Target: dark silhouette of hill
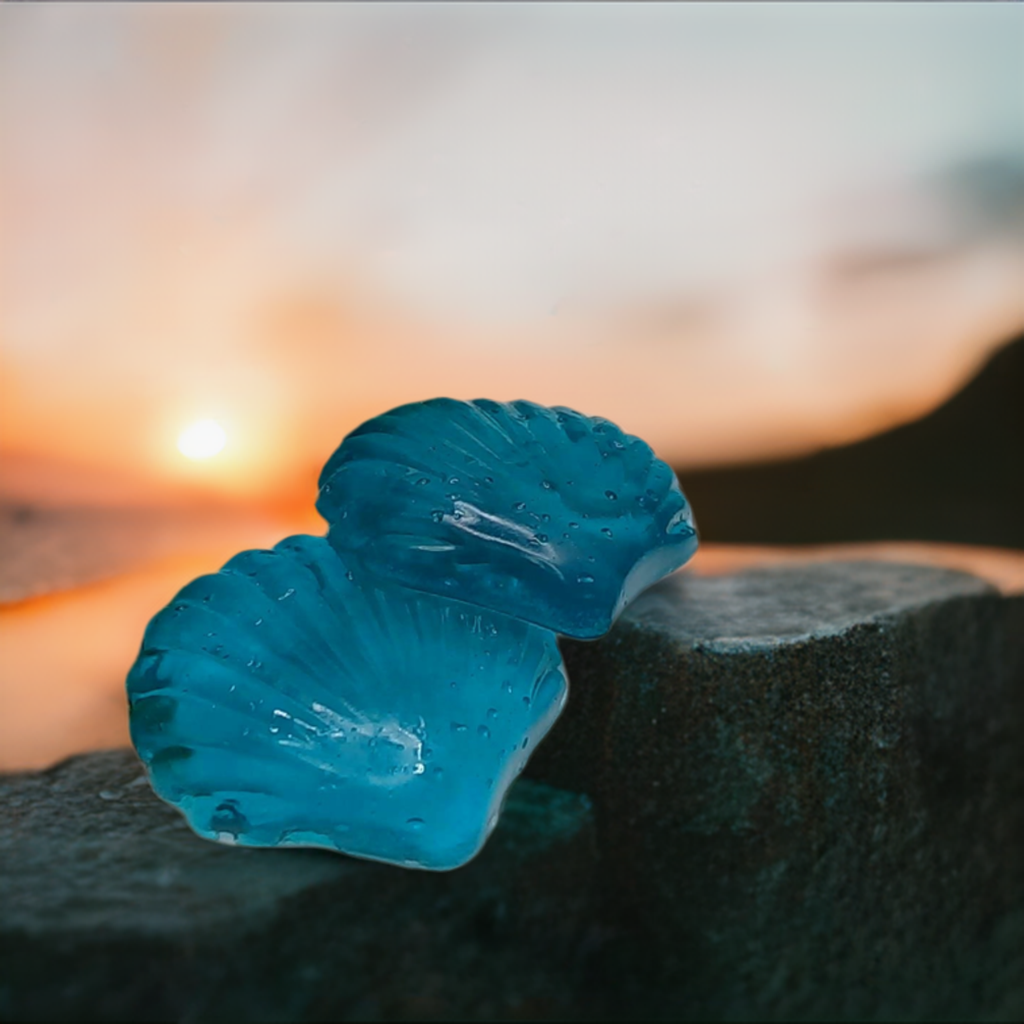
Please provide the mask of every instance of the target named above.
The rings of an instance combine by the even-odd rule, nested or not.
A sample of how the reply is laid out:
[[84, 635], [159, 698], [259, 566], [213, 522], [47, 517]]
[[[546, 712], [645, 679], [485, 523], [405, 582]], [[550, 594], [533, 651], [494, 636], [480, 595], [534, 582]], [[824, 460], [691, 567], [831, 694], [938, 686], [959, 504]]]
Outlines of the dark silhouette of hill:
[[693, 507], [704, 540], [755, 543], [817, 543], [860, 540], [929, 540], [1024, 548], [1024, 336], [1020, 336], [1001, 349], [962, 390], [926, 417], [857, 443], [783, 461], [678, 473]]

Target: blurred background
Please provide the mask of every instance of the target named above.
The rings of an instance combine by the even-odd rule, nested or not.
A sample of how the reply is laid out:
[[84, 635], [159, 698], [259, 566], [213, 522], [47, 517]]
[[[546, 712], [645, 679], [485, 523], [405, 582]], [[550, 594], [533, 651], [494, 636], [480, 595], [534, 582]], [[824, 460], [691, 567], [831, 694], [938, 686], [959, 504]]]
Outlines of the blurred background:
[[705, 572], [739, 557], [713, 544], [921, 540], [1024, 548], [1024, 349], [1012, 340], [1024, 327], [1024, 23], [1021, 5], [158, 4], [2, 5], [0, 21], [0, 770], [42, 766], [73, 751], [125, 742], [122, 684], [148, 618], [196, 573], [213, 570], [237, 550], [323, 527], [312, 509], [319, 468], [348, 430], [389, 406], [439, 395], [537, 400], [612, 418], [676, 466], [706, 539]]

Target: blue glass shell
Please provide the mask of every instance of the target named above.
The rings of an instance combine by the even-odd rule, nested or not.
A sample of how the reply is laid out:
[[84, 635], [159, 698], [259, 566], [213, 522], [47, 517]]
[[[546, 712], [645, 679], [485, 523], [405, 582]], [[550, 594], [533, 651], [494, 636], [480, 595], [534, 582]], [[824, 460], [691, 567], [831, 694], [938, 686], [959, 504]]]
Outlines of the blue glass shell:
[[330, 525], [328, 540], [346, 558], [357, 562], [371, 573], [419, 591], [451, 597], [581, 639], [602, 636], [631, 598], [690, 559], [698, 545], [693, 516], [670, 466], [656, 458], [647, 444], [606, 420], [529, 402], [463, 401], [443, 398], [402, 406], [366, 422], [346, 437], [322, 471], [317, 508]]
[[157, 793], [183, 811], [194, 831], [207, 838], [256, 846], [319, 845], [368, 859], [441, 870], [457, 867], [475, 856], [495, 823], [505, 792], [565, 704], [566, 680], [554, 634], [529, 624], [381, 582], [361, 582], [322, 538], [298, 536], [282, 541], [274, 550], [242, 552], [216, 573], [192, 581], [150, 623], [128, 681], [131, 734]]

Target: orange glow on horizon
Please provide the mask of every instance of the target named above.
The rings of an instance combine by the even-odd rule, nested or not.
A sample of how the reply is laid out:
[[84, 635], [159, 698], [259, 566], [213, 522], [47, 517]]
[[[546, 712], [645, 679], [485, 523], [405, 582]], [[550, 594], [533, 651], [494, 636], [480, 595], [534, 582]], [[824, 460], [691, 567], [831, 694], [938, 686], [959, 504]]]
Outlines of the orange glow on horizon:
[[236, 410], [214, 415], [231, 440], [218, 456], [199, 460], [183, 458], [175, 443], [193, 402], [166, 400], [158, 369], [132, 394], [101, 378], [56, 381], [51, 366], [5, 368], [0, 430], [5, 449], [136, 477], [170, 489], [195, 487], [233, 499], [275, 500], [309, 494], [320, 468], [348, 430], [397, 404], [438, 396], [531, 400], [574, 407], [587, 414], [606, 416], [651, 443], [659, 455], [679, 467], [692, 467], [795, 454], [854, 440], [924, 414], [962, 386], [992, 350], [1024, 323], [1024, 298], [1009, 284], [1024, 272], [1024, 260], [1006, 257], [972, 289], [958, 282], [970, 268], [953, 266], [928, 271], [929, 280], [894, 284], [883, 304], [854, 292], [809, 301], [800, 281], [780, 281], [769, 306], [757, 294], [723, 303], [715, 320], [693, 328], [687, 343], [666, 345], [642, 318], [603, 325], [568, 322], [546, 336], [518, 337], [507, 332], [477, 339], [465, 328], [443, 331], [380, 311], [354, 314], [324, 299], [312, 324], [302, 304], [266, 317], [258, 352], [270, 389], [226, 384], [217, 407]]

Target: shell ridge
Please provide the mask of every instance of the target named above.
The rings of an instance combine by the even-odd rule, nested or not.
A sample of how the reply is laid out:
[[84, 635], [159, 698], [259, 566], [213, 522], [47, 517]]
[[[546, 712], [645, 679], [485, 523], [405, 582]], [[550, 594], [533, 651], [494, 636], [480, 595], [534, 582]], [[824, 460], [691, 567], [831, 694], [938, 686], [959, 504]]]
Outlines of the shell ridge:
[[488, 410], [481, 407], [479, 403], [482, 400], [476, 400], [470, 404], [476, 412], [477, 417], [499, 437], [510, 448], [514, 450], [520, 448], [514, 433], [513, 420], [509, 413], [509, 406], [505, 403], [495, 403], [499, 408], [495, 411]]
[[[263, 666], [273, 665], [277, 676], [282, 676], [282, 668], [298, 669], [305, 679], [305, 685], [315, 687], [325, 699], [339, 700], [339, 693], [305, 670], [305, 661], [299, 652], [292, 651], [287, 656], [280, 652], [262, 637], [247, 653], [251, 654], [250, 662], [257, 662]], [[224, 667], [236, 674], [249, 686], [253, 686], [286, 696], [290, 699], [298, 700], [276, 681], [245, 670], [249, 665], [242, 666], [238, 660], [226, 667], [223, 663], [222, 656], [201, 648], [192, 655], [219, 668]], [[351, 668], [338, 659], [335, 653], [335, 667], [343, 679], [351, 673]], [[164, 647], [142, 652], [160, 655], [171, 653], [171, 648]]]
[[376, 450], [371, 454], [366, 455], [357, 461], [353, 459], [341, 466], [330, 479], [332, 486], [336, 483], [340, 484], [346, 475], [346, 468], [358, 466], [360, 474], [373, 476], [373, 470], [379, 467], [387, 467], [401, 465], [406, 471], [407, 475], [411, 476], [416, 473], [423, 475], [436, 472], [435, 468], [422, 459], [414, 460], [409, 457], [407, 453], [396, 447], [396, 454], [392, 455], [389, 451]]
[[[236, 783], [231, 788], [257, 796], [267, 792], [287, 799], [289, 791], [286, 780], [290, 786], [297, 780], [308, 783], [312, 778], [326, 777], [341, 780], [349, 780], [357, 777], [359, 772], [338, 761], [332, 761], [321, 755], [326, 752], [328, 744], [300, 746], [278, 737], [253, 738], [250, 743], [243, 745], [236, 739], [220, 742], [209, 740], [189, 744], [198, 760], [192, 771], [201, 763], [203, 753], [214, 758], [226, 752], [233, 758], [238, 752], [253, 765], [274, 765], [273, 781], [253, 780], [245, 784]], [[287, 768], [282, 768], [280, 750], [283, 746], [291, 752]], [[212, 776], [223, 778], [223, 769], [214, 763], [208, 770]]]
[[[356, 687], [360, 677], [367, 675], [367, 663], [356, 652], [338, 650], [338, 632], [326, 633], [314, 615], [293, 617], [293, 628], [301, 634], [284, 650], [274, 647], [272, 635], [256, 634], [254, 655], [266, 665], [273, 664], [277, 680], [245, 672], [236, 661], [234, 668], [248, 685], [294, 700], [299, 699], [282, 687], [280, 680], [286, 678], [290, 669], [305, 679], [304, 686], [313, 688], [324, 703], [330, 705], [342, 704], [352, 714], [355, 706], [340, 690], [342, 684], [350, 690]], [[234, 619], [220, 608], [190, 601], [185, 612], [201, 622], [206, 619], [222, 628], [234, 626]], [[260, 577], [236, 570], [231, 573], [239, 585], [254, 591], [263, 598], [263, 615], [274, 610], [276, 602], [261, 585]], [[312, 556], [322, 555], [327, 564], [336, 566], [338, 576], [345, 565], [323, 538], [316, 538], [315, 550], [303, 552]], [[307, 665], [311, 660], [328, 661], [337, 683], [332, 686], [308, 672]], [[297, 568], [308, 569], [308, 565], [296, 557], [294, 547], [287, 546], [294, 538], [288, 538], [274, 549]], [[194, 654], [209, 659], [212, 664], [221, 667], [220, 656], [201, 647]], [[321, 596], [342, 623], [346, 622], [345, 609]], [[160, 628], [168, 628], [166, 613], [160, 613], [151, 624]], [[219, 574], [209, 574], [189, 586], [217, 580]], [[373, 678], [381, 680], [381, 666], [375, 663], [370, 670]], [[361, 592], [353, 588], [349, 599], [366, 600]], [[334, 588], [331, 596], [341, 598], [340, 589]], [[352, 665], [353, 653], [362, 664]], [[250, 631], [250, 644], [254, 637]], [[235, 556], [234, 562], [243, 556]]]
[[[328, 656], [333, 663], [332, 668], [343, 676], [348, 675], [350, 670], [339, 656], [332, 642], [322, 635], [316, 635], [310, 629], [307, 619], [300, 618], [295, 628], [301, 633], [285, 652], [273, 647], [271, 637], [258, 634], [255, 643], [249, 638], [255, 649], [249, 653], [263, 653], [262, 661], [272, 660], [307, 675], [305, 666], [311, 655], [315, 657]], [[188, 609], [198, 614], [196, 618], [212, 620], [207, 624], [217, 624], [231, 628], [237, 624], [231, 618], [215, 609], [190, 605]], [[200, 657], [204, 655], [218, 665], [222, 656], [202, 648], [195, 653]], [[252, 680], [259, 685], [274, 686], [268, 681], [253, 675]], [[311, 677], [308, 682], [330, 693], [317, 679]], [[162, 646], [159, 650], [168, 650]]]
[[[312, 736], [302, 736], [293, 730], [282, 735], [283, 723], [275, 734], [265, 721], [263, 729], [252, 729], [253, 719], [239, 709], [226, 707], [212, 698], [188, 694], [179, 700], [187, 714], [191, 710], [197, 717], [185, 731], [193, 771], [203, 760], [194, 760], [204, 752], [212, 756], [227, 752], [234, 758], [237, 753], [252, 762], [266, 762], [275, 765], [273, 780], [260, 784], [274, 792], [278, 790], [283, 772], [293, 776], [309, 776], [311, 771], [344, 780], [356, 779], [368, 770], [369, 757], [358, 749], [360, 743], [378, 738], [389, 723], [380, 723], [361, 714], [345, 724], [347, 732], [337, 729], [326, 735], [318, 731]], [[215, 736], [208, 728], [210, 709], [245, 727], [245, 731]], [[170, 741], [161, 745], [176, 747], [183, 737], [179, 729], [164, 737]], [[292, 755], [282, 764], [280, 750], [283, 745]], [[344, 758], [351, 744], [358, 748], [354, 757]], [[211, 771], [224, 771], [215, 765]], [[236, 783], [234, 788], [247, 788]]]
[[[486, 441], [474, 433], [461, 423], [455, 422], [451, 426], [458, 434], [467, 438], [470, 445], [484, 452], [492, 459], [495, 466], [502, 466], [508, 459], [497, 451]], [[478, 418], [486, 425], [490, 427], [492, 432], [498, 436], [499, 440], [505, 442], [506, 447], [515, 447], [506, 434], [499, 430], [493, 420], [481, 411]], [[458, 450], [467, 456], [473, 456], [468, 446]]]
[[[161, 752], [167, 750], [181, 750], [189, 752], [181, 760], [188, 765], [187, 771], [192, 777], [193, 784], [202, 782], [196, 776], [197, 770], [204, 762], [204, 753], [210, 756], [227, 755], [230, 761], [239, 758], [257, 761], [275, 760], [267, 739], [258, 735], [240, 733], [218, 737], [206, 734], [183, 733], [176, 731], [165, 735], [164, 742], [148, 745], [143, 741], [140, 746], [140, 752], [153, 758], [158, 768]], [[291, 763], [285, 767], [279, 766], [271, 783], [271, 787], [276, 787], [282, 774], [308, 774], [308, 766], [301, 760], [292, 759]], [[222, 709], [215, 702], [203, 702], [216, 708], [219, 713]], [[195, 722], [190, 719], [189, 724], [195, 726]]]
[[[226, 665], [210, 652], [199, 651], [192, 654], [201, 664], [206, 663], [207, 669], [202, 678], [191, 680], [191, 690], [187, 692], [178, 692], [167, 686], [157, 690], [146, 691], [138, 700], [154, 696], [168, 697], [178, 702], [190, 698], [204, 700], [215, 706], [221, 706], [230, 711], [236, 711], [243, 716], [247, 713], [229, 703], [216, 703], [234, 686], [236, 691], [240, 684], [258, 698], [261, 693], [276, 703], [290, 704], [302, 713], [307, 710], [298, 694], [282, 687], [278, 678], [272, 680], [247, 671], [239, 665]], [[332, 704], [342, 701], [353, 716], [353, 720], [357, 721], [362, 717], [344, 697], [325, 687], [314, 677], [307, 675], [306, 682], [320, 691], [325, 700], [330, 699]]]

